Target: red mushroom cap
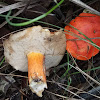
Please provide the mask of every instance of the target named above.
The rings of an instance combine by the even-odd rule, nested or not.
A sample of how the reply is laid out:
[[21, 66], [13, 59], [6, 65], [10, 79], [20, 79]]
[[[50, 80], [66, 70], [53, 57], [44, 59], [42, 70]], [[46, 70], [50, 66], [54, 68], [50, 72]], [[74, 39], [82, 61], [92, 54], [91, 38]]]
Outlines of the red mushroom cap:
[[[99, 50], [90, 44], [82, 40], [77, 40], [78, 38], [71, 35], [69, 34], [72, 34], [70, 32], [73, 32], [75, 34], [85, 39], [86, 39], [85, 37], [76, 30], [70, 26], [66, 26], [65, 29], [65, 32], [69, 33], [67, 34], [66, 35], [67, 40], [66, 43], [66, 49], [71, 55], [77, 59], [82, 60], [87, 60], [91, 58], [91, 57], [96, 55], [99, 51]], [[100, 39], [97, 39], [97, 37], [100, 37], [100, 16], [94, 14], [86, 13], [81, 13], [79, 16], [72, 20], [69, 24], [70, 24], [75, 27], [75, 28], [79, 30], [89, 38], [91, 38], [91, 39], [96, 45], [100, 46]], [[67, 32], [66, 30], [71, 31], [69, 32]], [[72, 40], [69, 40], [70, 39]]]

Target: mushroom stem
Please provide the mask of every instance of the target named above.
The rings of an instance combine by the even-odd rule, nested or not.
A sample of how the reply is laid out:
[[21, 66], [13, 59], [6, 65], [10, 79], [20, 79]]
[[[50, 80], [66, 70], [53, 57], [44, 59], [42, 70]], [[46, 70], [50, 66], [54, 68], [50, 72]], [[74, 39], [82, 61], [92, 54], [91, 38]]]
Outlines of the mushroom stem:
[[28, 72], [29, 86], [33, 92], [37, 94], [38, 96], [42, 97], [42, 93], [44, 90], [44, 88], [47, 88], [46, 79], [45, 71], [44, 64], [44, 55], [40, 53], [31, 52], [31, 54], [30, 52], [27, 56], [28, 60]]

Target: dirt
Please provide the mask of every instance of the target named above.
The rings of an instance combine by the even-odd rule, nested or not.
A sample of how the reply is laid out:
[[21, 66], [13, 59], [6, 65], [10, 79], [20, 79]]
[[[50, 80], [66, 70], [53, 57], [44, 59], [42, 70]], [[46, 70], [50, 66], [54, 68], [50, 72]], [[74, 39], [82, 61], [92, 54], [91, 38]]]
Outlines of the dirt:
[[[79, 72], [73, 68], [70, 69], [66, 75], [66, 71], [68, 67], [67, 61], [68, 62], [67, 56], [67, 52], [66, 52], [62, 60], [58, 66], [54, 66], [56, 67], [50, 69], [50, 74], [47, 78], [48, 89], [45, 89], [43, 93], [43, 97], [40, 98], [30, 91], [28, 84], [27, 73], [28, 72], [23, 72], [17, 71], [11, 67], [8, 63], [4, 61], [1, 65], [0, 63], [0, 83], [3, 82], [5, 83], [0, 84], [0, 87], [4, 86], [4, 88], [0, 90], [0, 100], [75, 100], [72, 98], [80, 99], [80, 100], [83, 98], [85, 98], [85, 100], [100, 100], [100, 98], [96, 98], [96, 97], [88, 95], [89, 94], [82, 93], [78, 90], [76, 89], [80, 89], [88, 92], [91, 91], [94, 95], [98, 95], [100, 97], [100, 89], [98, 89], [98, 86], [95, 82], [91, 81], [90, 79], [79, 73], [75, 73], [75, 72]], [[65, 0], [63, 4], [61, 5], [49, 15], [46, 17], [40, 20], [40, 21], [48, 23], [64, 28], [70, 21], [81, 13], [84, 9], [75, 4], [70, 2], [69, 0]], [[21, 17], [31, 19], [33, 19], [44, 13], [45, 13], [49, 10], [54, 6], [57, 4], [53, 1], [55, 0], [36, 0], [37, 2], [30, 4], [30, 2], [27, 2], [27, 6], [25, 6], [24, 10], [16, 17]], [[0, 37], [4, 37], [0, 39], [0, 61], [2, 61], [4, 56], [3, 51], [3, 40], [9, 37], [9, 33], [20, 29], [29, 27], [37, 25], [41, 25], [43, 27], [47, 27], [51, 30], [49, 31], [54, 31], [54, 29], [59, 29], [56, 27], [52, 26], [48, 24], [38, 23], [40, 22], [36, 22], [29, 25], [23, 26], [18, 27], [9, 25], [10, 24], [6, 24], [2, 27], [1, 25], [0, 28]], [[85, 61], [75, 60], [79, 68], [83, 70], [88, 70], [94, 68], [96, 68], [100, 66], [100, 53], [99, 53], [88, 61]], [[97, 10], [100, 11], [100, 1], [98, 0], [80, 0]], [[100, 68], [94, 70], [85, 72], [98, 81], [99, 79], [100, 81]], [[9, 5], [17, 2], [18, 1], [10, 0], [2, 0], [2, 2], [6, 3]], [[12, 22], [17, 23], [25, 22], [25, 20], [15, 19], [12, 20]], [[18, 8], [13, 10], [12, 11], [12, 15], [17, 12], [23, 8]], [[0, 24], [1, 24], [5, 22], [5, 18], [4, 17], [0, 17]], [[71, 57], [69, 59], [71, 65], [76, 66]], [[13, 81], [5, 76], [10, 76], [8, 77], [13, 78], [14, 81]], [[32, 8], [28, 9], [29, 6], [30, 8], [30, 5], [33, 6]], [[95, 89], [93, 88], [97, 88], [98, 90], [99, 91], [95, 91]], [[81, 97], [83, 97], [81, 99], [77, 96], [78, 95]], [[5, 12], [4, 15], [5, 15], [9, 12]], [[77, 95], [74, 95], [73, 93], [74, 93], [76, 93]], [[13, 76], [15, 75], [20, 75], [18, 76]], [[58, 2], [61, 0], [57, 0]], [[72, 91], [72, 93], [71, 92], [68, 91]], [[6, 74], [8, 75], [3, 75]], [[8, 84], [3, 84], [6, 83]]]

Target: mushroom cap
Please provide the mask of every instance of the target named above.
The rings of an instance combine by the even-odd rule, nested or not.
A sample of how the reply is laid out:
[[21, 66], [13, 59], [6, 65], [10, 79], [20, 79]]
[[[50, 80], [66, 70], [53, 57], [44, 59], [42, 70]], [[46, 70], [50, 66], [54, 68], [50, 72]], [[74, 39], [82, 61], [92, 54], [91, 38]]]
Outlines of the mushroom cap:
[[[65, 29], [65, 33], [66, 32], [69, 34], [66, 34], [66, 39], [75, 39], [73, 40], [67, 40], [66, 44], [67, 46], [66, 45], [66, 50], [74, 57], [77, 59], [82, 60], [87, 60], [91, 58], [91, 57], [96, 55], [99, 51], [99, 50], [90, 44], [82, 40], [74, 40], [79, 38], [69, 35], [70, 33], [71, 32], [72, 32], [77, 35], [85, 39], [87, 39], [82, 35], [78, 32], [78, 31], [73, 28], [69, 26], [66, 26]], [[100, 39], [97, 39], [97, 37], [100, 37], [100, 16], [94, 14], [86, 13], [81, 13], [79, 16], [72, 20], [69, 24], [70, 24], [79, 30], [89, 38], [97, 45], [100, 46]], [[70, 32], [67, 32], [66, 30], [69, 30]], [[95, 38], [96, 39], [93, 39], [91, 38]]]
[[48, 69], [51, 67], [58, 65], [62, 58], [65, 52], [66, 46], [66, 38], [64, 32], [60, 30], [56, 32], [55, 31], [52, 35], [51, 32], [47, 29], [43, 28], [40, 26], [34, 26], [30, 28], [28, 28], [26, 29], [17, 33], [13, 34], [8, 38], [10, 39], [8, 39], [3, 42], [4, 48], [4, 53], [6, 61], [11, 65], [17, 70], [23, 71], [24, 72], [28, 71], [28, 67], [27, 54], [31, 52], [37, 52], [43, 54], [45, 57], [44, 65], [45, 65], [47, 70]]

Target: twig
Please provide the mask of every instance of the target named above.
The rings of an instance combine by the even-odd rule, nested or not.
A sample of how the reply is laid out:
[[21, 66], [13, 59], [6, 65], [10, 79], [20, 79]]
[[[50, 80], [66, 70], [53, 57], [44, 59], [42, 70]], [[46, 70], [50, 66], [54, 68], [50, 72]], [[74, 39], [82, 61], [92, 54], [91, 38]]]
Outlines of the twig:
[[94, 9], [86, 4], [79, 0], [69, 0], [72, 2], [84, 8], [89, 10], [93, 13], [99, 15], [100, 15], [100, 12]]
[[[81, 89], [75, 88], [77, 87], [70, 86], [69, 87], [77, 90], [81, 93], [86, 93], [90, 95], [100, 99], [100, 97], [90, 93], [85, 91]], [[54, 81], [50, 81], [48, 80], [46, 81], [50, 83], [61, 84], [62, 86], [66, 86], [67, 88], [68, 85], [60, 83]]]
[[47, 92], [56, 96], [60, 97], [64, 99], [68, 98], [66, 97], [55, 93], [45, 90]]
[[2, 76], [3, 79], [9, 83], [14, 87], [23, 95], [27, 98], [28, 98], [28, 100], [29, 100], [29, 97], [21, 90], [15, 85], [11, 83], [13, 82], [11, 82], [4, 76]]
[[20, 75], [10, 74], [0, 73], [0, 76], [11, 76], [20, 77], [28, 79], [28, 78], [29, 77]]
[[[11, 16], [15, 16], [14, 17], [19, 15], [19, 14], [23, 12], [24, 8], [18, 11], [18, 12]], [[0, 25], [0, 29], [1, 28], [9, 22], [5, 21]], [[9, 20], [12, 20], [14, 18], [9, 18]]]
[[72, 58], [73, 60], [76, 66], [77, 67], [75, 67], [68, 63], [70, 66], [77, 70], [82, 74], [86, 76], [91, 80], [100, 86], [100, 83], [96, 80], [87, 74], [79, 68], [73, 57]]
[[26, 5], [26, 3], [20, 2], [13, 4], [6, 6], [5, 6], [2, 8], [0, 8], [0, 14], [1, 14], [12, 9], [15, 9]]
[[59, 84], [57, 84], [58, 86], [72, 94], [80, 98], [82, 100], [86, 100], [75, 93], [71, 91]]

